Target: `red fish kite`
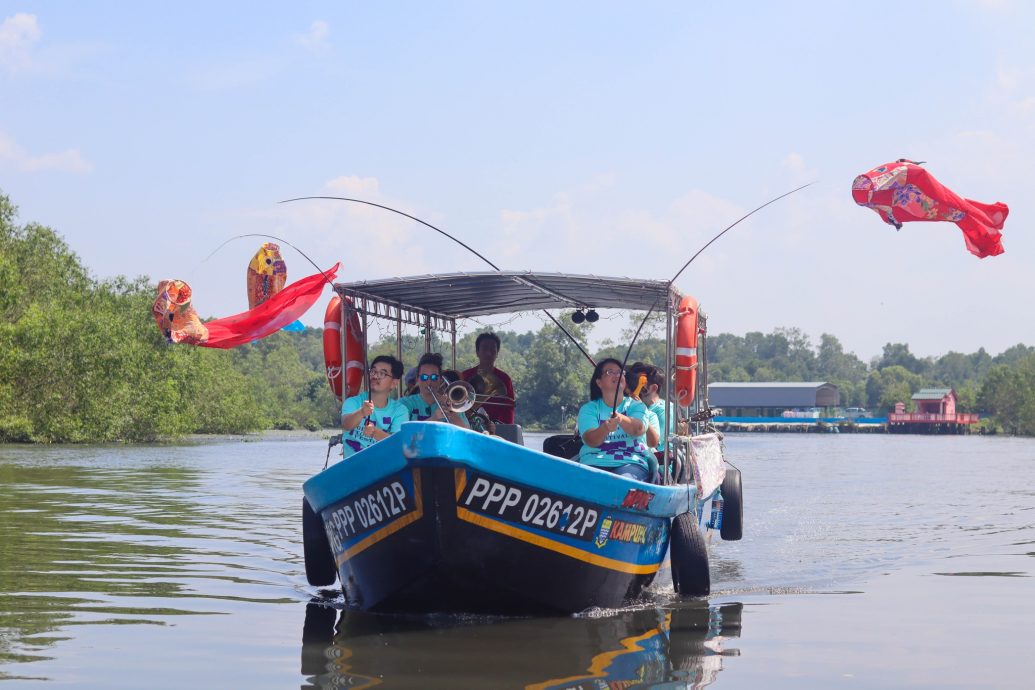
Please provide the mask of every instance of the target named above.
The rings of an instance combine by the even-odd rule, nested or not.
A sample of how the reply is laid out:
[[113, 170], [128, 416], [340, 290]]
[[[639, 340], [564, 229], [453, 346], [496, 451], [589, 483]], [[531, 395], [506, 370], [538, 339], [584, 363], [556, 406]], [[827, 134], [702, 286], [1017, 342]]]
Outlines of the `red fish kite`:
[[202, 323], [191, 304], [192, 292], [188, 284], [179, 280], [164, 280], [159, 283], [152, 311], [156, 324], [169, 342], [189, 344], [226, 349], [261, 339], [294, 322], [310, 308], [321, 295], [324, 285], [335, 278], [341, 263], [326, 271], [309, 276], [291, 284], [257, 306], [243, 313]]
[[968, 251], [980, 258], [997, 255], [1004, 252], [1001, 242], [1001, 231], [1009, 211], [1008, 206], [1001, 202], [986, 204], [961, 197], [941, 184], [925, 169], [915, 162], [901, 159], [895, 162], [882, 165], [854, 179], [852, 193], [857, 204], [873, 209], [887, 223], [901, 229], [903, 221], [951, 221], [962, 230]]

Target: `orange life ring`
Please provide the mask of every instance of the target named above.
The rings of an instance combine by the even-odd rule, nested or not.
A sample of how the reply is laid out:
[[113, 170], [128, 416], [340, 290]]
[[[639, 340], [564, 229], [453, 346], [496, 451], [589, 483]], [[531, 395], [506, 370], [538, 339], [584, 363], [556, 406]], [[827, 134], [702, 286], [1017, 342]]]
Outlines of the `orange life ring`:
[[[336, 294], [328, 304], [325, 315], [323, 347], [324, 346], [326, 376], [333, 393], [340, 403], [343, 399], [342, 380], [342, 355], [341, 320], [342, 299]], [[350, 397], [359, 393], [364, 378], [363, 349], [362, 334], [358, 315], [351, 311], [345, 338], [345, 397]]]
[[676, 364], [675, 382], [676, 386], [676, 397], [680, 406], [689, 407], [693, 402], [696, 391], [698, 355], [697, 354], [699, 305], [696, 299], [690, 296], [684, 296], [679, 304], [677, 314], [677, 337], [675, 354]]

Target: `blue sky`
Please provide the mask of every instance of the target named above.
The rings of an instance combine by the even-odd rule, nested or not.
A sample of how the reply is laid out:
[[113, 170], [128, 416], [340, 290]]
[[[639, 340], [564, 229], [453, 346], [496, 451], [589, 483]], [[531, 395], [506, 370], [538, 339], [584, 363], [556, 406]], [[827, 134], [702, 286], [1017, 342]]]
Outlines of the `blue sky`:
[[[796, 325], [812, 336], [830, 332], [864, 360], [878, 354], [886, 342], [908, 342], [920, 356], [986, 348], [994, 354], [1018, 342], [1035, 345], [1031, 184], [1035, 151], [1035, 5], [1007, 0], [870, 4], [818, 2], [759, 3], [358, 3], [352, 2], [250, 3], [6, 2], [0, 2], [0, 187], [20, 208], [21, 221], [38, 221], [59, 231], [98, 277], [120, 274], [186, 278], [203, 315], [225, 316], [245, 309], [244, 270], [261, 239], [237, 240], [202, 262], [223, 240], [244, 232], [285, 237], [325, 267], [342, 260], [344, 280], [486, 268], [476, 258], [421, 226], [373, 209], [327, 201], [277, 205], [280, 199], [315, 194], [357, 196], [399, 208], [443, 227], [505, 268], [668, 278], [708, 239], [748, 210], [806, 181], [817, 184], [755, 215], [706, 251], [677, 282], [700, 299], [713, 332], [743, 333]], [[942, 182], [968, 198], [1009, 203], [1003, 255], [980, 260], [966, 252], [959, 229], [948, 223], [907, 224], [899, 233], [850, 199], [854, 176], [900, 156], [923, 161]], [[314, 272], [304, 259], [285, 248], [291, 280]], [[601, 322], [600, 335], [616, 334], [624, 317]], [[528, 316], [510, 327], [537, 328], [540, 319]], [[305, 321], [318, 325], [323, 311], [315, 308]]]

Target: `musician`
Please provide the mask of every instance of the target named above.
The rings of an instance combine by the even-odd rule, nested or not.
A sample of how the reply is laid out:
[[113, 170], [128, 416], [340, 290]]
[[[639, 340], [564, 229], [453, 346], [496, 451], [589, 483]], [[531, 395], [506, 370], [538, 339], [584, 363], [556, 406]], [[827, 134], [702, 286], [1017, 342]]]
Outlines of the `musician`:
[[446, 382], [443, 376], [443, 356], [438, 353], [426, 353], [420, 358], [417, 369], [417, 392], [402, 398], [398, 401], [408, 410], [410, 421], [447, 421], [461, 427], [469, 428], [469, 422], [464, 414], [452, 411], [446, 404], [444, 414], [443, 407], [436, 399], [436, 393], [444, 404]]
[[512, 380], [506, 373], [494, 366], [501, 347], [500, 338], [494, 333], [486, 332], [479, 335], [476, 340], [476, 351], [479, 361], [478, 365], [462, 372], [462, 377], [473, 386], [477, 394], [489, 396], [481, 406], [492, 421], [507, 424], [513, 424], [515, 419], [515, 397]]
[[590, 400], [580, 408], [578, 416], [578, 430], [584, 443], [579, 453], [579, 462], [643, 481], [651, 481], [656, 474], [658, 462], [646, 444], [647, 420], [648, 413], [644, 404], [624, 395], [625, 377], [620, 361], [609, 358], [597, 363], [590, 384]]
[[343, 454], [347, 458], [398, 431], [408, 418], [408, 410], [397, 401], [390, 398], [390, 392], [396, 387], [403, 372], [403, 364], [391, 356], [383, 355], [375, 358], [371, 364], [369, 372], [369, 393], [363, 393], [344, 399], [341, 410]]

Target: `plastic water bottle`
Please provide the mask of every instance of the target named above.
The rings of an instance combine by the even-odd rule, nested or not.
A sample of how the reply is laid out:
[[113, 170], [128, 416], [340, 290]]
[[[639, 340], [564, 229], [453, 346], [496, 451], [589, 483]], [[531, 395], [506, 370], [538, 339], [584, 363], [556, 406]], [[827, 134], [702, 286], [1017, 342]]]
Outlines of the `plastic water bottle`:
[[711, 514], [708, 527], [711, 529], [721, 529], [723, 509], [723, 499], [720, 491], [712, 500]]

